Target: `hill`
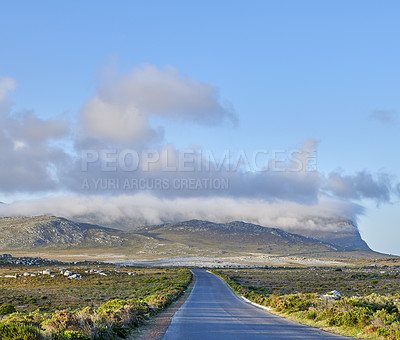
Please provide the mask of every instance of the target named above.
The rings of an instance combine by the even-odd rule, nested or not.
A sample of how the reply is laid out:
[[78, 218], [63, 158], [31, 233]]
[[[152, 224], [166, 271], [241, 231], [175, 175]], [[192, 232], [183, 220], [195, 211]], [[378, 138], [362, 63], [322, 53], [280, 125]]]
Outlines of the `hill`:
[[[330, 218], [318, 216], [307, 216], [302, 219], [297, 220], [292, 222], [293, 224], [279, 226], [262, 224], [262, 227], [275, 227], [290, 233], [313, 238], [323, 242], [331, 244], [340, 248], [361, 249], [369, 251], [370, 249], [366, 242], [362, 238], [356, 225], [353, 221], [343, 218]], [[119, 229], [127, 231], [134, 231], [147, 223], [140, 218], [133, 218], [131, 219], [121, 219], [116, 223]], [[95, 224], [103, 224], [96, 217], [91, 216], [89, 220]], [[165, 221], [164, 224], [178, 224], [182, 221]], [[250, 224], [259, 225], [259, 222], [255, 221], [245, 221]], [[219, 223], [219, 226], [223, 225], [222, 221], [213, 221]], [[114, 227], [115, 223], [107, 226]]]
[[184, 244], [192, 248], [196, 248], [205, 251], [215, 251], [221, 253], [243, 252], [252, 253], [283, 254], [290, 254], [320, 252], [327, 252], [343, 250], [342, 247], [336, 247], [330, 244], [319, 241], [312, 238], [294, 234], [275, 228], [268, 228], [253, 224], [238, 221], [227, 223], [215, 223], [207, 221], [197, 220], [192, 220], [183, 222], [142, 227], [135, 230], [135, 233], [156, 239], [162, 242], [171, 242]]
[[72, 248], [81, 246], [104, 247], [114, 247], [123, 245], [126, 240], [115, 230], [94, 225], [70, 221], [64, 218], [49, 216], [39, 216], [37, 217], [8, 217], [0, 218], [0, 249], [8, 250], [31, 249], [41, 247], [58, 248]]
[[39, 216], [35, 217], [10, 217], [0, 218], [0, 251], [31, 255], [36, 254], [41, 254], [69, 256], [92, 256], [108, 258], [117, 256], [124, 258], [168, 258], [176, 256], [208, 256], [215, 257], [238, 256], [246, 256], [250, 258], [256, 256], [296, 256], [340, 258], [347, 258], [357, 254], [363, 258], [377, 255], [368, 249], [361, 250], [356, 248], [330, 244], [313, 238], [292, 233], [275, 228], [269, 228], [249, 223], [238, 221], [226, 223], [215, 223], [207, 221], [197, 220], [148, 226], [137, 227], [134, 231], [128, 232], [96, 225], [76, 222], [63, 218], [51, 216]]

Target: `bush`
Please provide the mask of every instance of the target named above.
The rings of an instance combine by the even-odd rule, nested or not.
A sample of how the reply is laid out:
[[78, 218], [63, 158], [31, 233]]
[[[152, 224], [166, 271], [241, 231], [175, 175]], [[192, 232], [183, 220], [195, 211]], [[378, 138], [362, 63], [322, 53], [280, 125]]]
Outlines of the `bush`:
[[316, 310], [309, 310], [306, 315], [306, 318], [310, 320], [314, 320], [316, 319], [318, 315]]
[[10, 304], [2, 304], [4, 305], [0, 305], [0, 314], [2, 314], [2, 315], [11, 313], [15, 312], [15, 308], [14, 305]]
[[2, 340], [31, 340], [38, 339], [39, 335], [39, 329], [36, 327], [22, 323], [18, 323], [12, 322], [8, 323], [4, 322], [0, 322], [0, 336]]
[[398, 321], [399, 317], [399, 314], [397, 313], [393, 314], [389, 314], [385, 309], [381, 309], [381, 310], [376, 311], [373, 316], [373, 323], [379, 326], [388, 325], [390, 325], [395, 322]]
[[384, 296], [373, 293], [369, 295], [364, 297], [352, 297], [349, 301], [352, 305], [357, 306], [362, 306], [367, 307], [375, 311], [383, 309], [390, 313], [394, 313], [399, 312], [397, 307], [391, 297]]
[[48, 331], [56, 333], [56, 339], [64, 339], [63, 335], [65, 331], [80, 331], [80, 324], [78, 321], [76, 314], [68, 310], [56, 310], [50, 320], [43, 321], [42, 326]]
[[107, 316], [113, 313], [124, 306], [128, 304], [128, 302], [123, 300], [117, 299], [113, 299], [115, 300], [111, 300], [103, 304], [98, 307], [97, 312], [98, 314], [103, 316]]
[[268, 301], [270, 305], [274, 308], [279, 312], [283, 312], [290, 313], [309, 310], [307, 309], [312, 306], [309, 295], [299, 294], [294, 294], [287, 296], [277, 296], [272, 294], [266, 301]]
[[90, 340], [90, 337], [87, 336], [77, 331], [65, 331], [63, 335], [64, 339], [79, 340]]
[[148, 305], [142, 301], [133, 299], [128, 301], [116, 299], [108, 302], [100, 306], [97, 310], [97, 314], [100, 318], [96, 323], [97, 330], [94, 331], [97, 333], [96, 338], [108, 338], [116, 336], [123, 338], [127, 337], [129, 332], [133, 327], [137, 327], [141, 322], [149, 316], [151, 311]]
[[367, 308], [361, 307], [354, 307], [350, 311], [344, 312], [339, 312], [332, 317], [328, 319], [328, 324], [337, 326], [358, 327], [363, 327], [367, 324], [371, 317], [371, 312]]

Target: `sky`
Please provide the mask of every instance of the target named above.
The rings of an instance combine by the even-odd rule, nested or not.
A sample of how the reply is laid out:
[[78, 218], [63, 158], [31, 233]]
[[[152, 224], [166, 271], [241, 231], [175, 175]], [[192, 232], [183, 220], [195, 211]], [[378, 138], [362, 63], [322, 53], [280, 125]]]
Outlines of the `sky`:
[[373, 250], [400, 255], [399, 237], [400, 160], [398, 156], [400, 130], [400, 47], [398, 40], [400, 29], [398, 1], [143, 1], [17, 1], [2, 3], [0, 32], [0, 188], [0, 216], [49, 214], [90, 221], [94, 216], [112, 226], [127, 220], [145, 223], [200, 218], [218, 221], [237, 219], [285, 228], [297, 225], [310, 229], [316, 217], [349, 219], [358, 224], [361, 235]]

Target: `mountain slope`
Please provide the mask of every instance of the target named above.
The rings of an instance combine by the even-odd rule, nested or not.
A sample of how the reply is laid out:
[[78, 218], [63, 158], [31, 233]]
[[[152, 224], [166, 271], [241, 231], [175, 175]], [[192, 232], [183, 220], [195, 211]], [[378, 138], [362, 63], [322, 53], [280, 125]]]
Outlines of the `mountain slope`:
[[313, 238], [291, 233], [275, 228], [268, 228], [253, 224], [238, 221], [227, 223], [216, 223], [199, 220], [193, 220], [182, 222], [140, 227], [130, 232], [83, 223], [71, 221], [64, 218], [49, 216], [40, 216], [36, 217], [11, 217], [0, 218], [0, 250], [9, 252], [16, 251], [24, 251], [29, 253], [47, 251], [69, 254], [78, 254], [82, 253], [99, 254], [109, 253], [122, 256], [139, 257], [203, 256], [238, 255], [266, 254], [283, 255], [338, 254], [348, 250], [353, 251], [354, 249], [330, 244]]
[[30, 249], [40, 247], [45, 247], [68, 248], [86, 245], [87, 246], [97, 247], [101, 246], [110, 247], [115, 247], [120, 246], [126, 241], [116, 230], [83, 223], [73, 222], [63, 218], [48, 216], [40, 216], [36, 217], [8, 217], [0, 218], [0, 249], [11, 249], [15, 250], [22, 249]]
[[191, 247], [210, 251], [229, 252], [246, 252], [280, 254], [291, 254], [315, 252], [329, 252], [338, 250], [337, 248], [329, 244], [307, 237], [286, 232], [276, 228], [268, 228], [257, 225], [237, 221], [228, 223], [216, 223], [198, 220], [190, 220], [190, 221], [153, 226], [143, 227], [136, 229], [135, 233], [157, 239], [161, 242], [177, 242], [185, 244]]
[[[302, 219], [296, 220], [292, 222], [292, 225], [280, 226], [278, 228], [287, 232], [313, 238], [326, 243], [329, 243], [340, 248], [343, 247], [351, 249], [360, 249], [369, 251], [370, 249], [366, 242], [362, 238], [356, 225], [353, 221], [345, 218], [330, 218], [318, 216], [307, 216]], [[123, 219], [118, 221], [118, 229], [129, 231], [136, 230], [138, 226], [144, 225], [145, 221], [140, 219]], [[175, 224], [180, 223], [180, 221], [166, 221], [163, 223]], [[256, 225], [260, 224], [254, 221], [247, 221]], [[272, 227], [269, 225], [261, 225], [264, 227]], [[101, 223], [100, 221], [92, 223]]]

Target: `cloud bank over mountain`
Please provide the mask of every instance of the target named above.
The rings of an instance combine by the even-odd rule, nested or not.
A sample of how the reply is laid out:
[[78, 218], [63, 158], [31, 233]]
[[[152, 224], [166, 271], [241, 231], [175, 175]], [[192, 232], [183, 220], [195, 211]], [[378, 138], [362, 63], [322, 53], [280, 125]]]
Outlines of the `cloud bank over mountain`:
[[293, 202], [281, 201], [270, 203], [263, 200], [251, 199], [240, 199], [229, 197], [163, 199], [150, 194], [105, 196], [86, 196], [74, 195], [46, 198], [16, 202], [8, 206], [0, 205], [0, 215], [7, 213], [13, 216], [30, 216], [42, 214], [49, 215], [59, 215], [76, 220], [129, 229], [147, 224], [156, 224], [174, 221], [183, 221], [193, 219], [224, 222], [240, 220], [267, 226], [273, 226], [285, 229], [297, 228], [306, 229], [315, 229], [321, 227], [315, 223], [316, 219], [321, 218], [337, 220], [354, 220], [358, 214], [363, 213], [363, 208], [355, 203], [346, 202], [321, 195], [317, 203], [312, 205], [305, 205]]
[[[384, 172], [372, 174], [366, 168], [354, 174], [335, 172], [325, 174], [317, 171], [317, 142], [312, 138], [305, 140], [299, 149], [276, 152], [263, 149], [250, 155], [244, 150], [219, 154], [197, 147], [181, 150], [171, 144], [162, 144], [164, 126], [152, 126], [150, 117], [155, 116], [168, 121], [207, 125], [237, 124], [237, 117], [231, 104], [222, 104], [216, 87], [182, 75], [174, 68], [159, 69], [151, 65], [141, 65], [126, 75], [115, 77], [102, 84], [83, 106], [79, 114], [77, 125], [67, 120], [42, 118], [33, 111], [14, 112], [8, 92], [16, 89], [15, 79], [0, 78], [0, 190], [6, 195], [21, 194], [43, 196], [37, 199], [20, 201], [0, 206], [0, 216], [52, 214], [99, 223], [103, 221], [110, 225], [129, 220], [134, 224], [152, 224], [196, 218], [222, 222], [240, 220], [266, 225], [273, 225], [287, 228], [291, 226], [315, 227], [313, 217], [356, 219], [364, 211], [359, 202], [364, 199], [370, 199], [380, 204], [389, 202], [399, 194], [399, 184], [393, 176]], [[377, 113], [376, 118], [387, 119], [386, 115]], [[74, 146], [65, 148], [65, 144]]]

